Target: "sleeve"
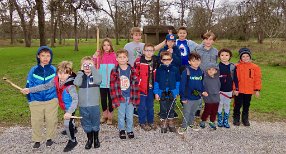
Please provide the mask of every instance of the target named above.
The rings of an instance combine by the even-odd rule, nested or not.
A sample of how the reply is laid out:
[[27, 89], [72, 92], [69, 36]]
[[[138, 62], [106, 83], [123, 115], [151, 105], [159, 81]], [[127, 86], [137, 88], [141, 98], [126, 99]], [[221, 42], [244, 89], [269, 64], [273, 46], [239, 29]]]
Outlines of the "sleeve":
[[93, 81], [94, 84], [98, 84], [99, 85], [101, 83], [102, 79], [102, 77], [97, 68], [96, 70], [94, 66], [92, 66], [91, 69], [92, 74], [94, 78]]
[[234, 69], [233, 76], [234, 90], [239, 91], [239, 87], [237, 74], [236, 67]]
[[75, 84], [73, 85], [80, 86], [82, 85], [82, 82], [83, 78], [82, 78], [84, 74], [85, 73], [81, 70], [77, 72], [77, 76], [75, 78], [73, 83]]
[[254, 90], [256, 91], [260, 91], [262, 87], [262, 83], [261, 78], [262, 78], [261, 69], [257, 66], [255, 67], [254, 78]]
[[[34, 71], [34, 67], [33, 69], [32, 67], [28, 74], [27, 79], [26, 88], [29, 88], [30, 87], [30, 83], [33, 82], [32, 79], [32, 75]], [[30, 94], [27, 94], [26, 96], [29, 102], [30, 100], [31, 102], [31, 98]]]
[[188, 43], [187, 43], [190, 50], [190, 52], [191, 54], [194, 50], [195, 52], [198, 45], [197, 43], [191, 40], [188, 40]]
[[34, 93], [45, 90], [49, 89], [55, 86], [55, 82], [54, 79], [49, 82], [45, 84], [43, 84], [33, 87], [29, 88], [30, 92], [30, 93]]
[[111, 71], [110, 78], [110, 86], [109, 91], [110, 89], [110, 94], [112, 102], [112, 107], [115, 108], [119, 107], [120, 105], [118, 101], [116, 99], [117, 95], [116, 97], [116, 91], [115, 87], [116, 81], [116, 74], [114, 70], [115, 68]]
[[156, 74], [154, 85], [154, 89], [153, 90], [154, 94], [162, 95], [161, 94], [161, 90], [159, 88], [159, 81], [158, 83], [159, 77], [159, 73], [157, 69]]
[[69, 93], [72, 98], [72, 103], [70, 107], [67, 112], [71, 114], [74, 112], [75, 112], [76, 109], [78, 104], [78, 95], [76, 89], [77, 88], [73, 85], [69, 86], [67, 90], [68, 90]]
[[186, 85], [185, 87], [187, 80], [187, 71], [185, 70], [182, 72], [180, 86], [179, 87], [179, 91], [181, 98], [182, 101], [185, 101], [186, 99], [185, 92], [186, 88], [185, 90]]
[[204, 73], [202, 73], [202, 80], [201, 81], [202, 85], [202, 89], [201, 93], [206, 91], [204, 84]]

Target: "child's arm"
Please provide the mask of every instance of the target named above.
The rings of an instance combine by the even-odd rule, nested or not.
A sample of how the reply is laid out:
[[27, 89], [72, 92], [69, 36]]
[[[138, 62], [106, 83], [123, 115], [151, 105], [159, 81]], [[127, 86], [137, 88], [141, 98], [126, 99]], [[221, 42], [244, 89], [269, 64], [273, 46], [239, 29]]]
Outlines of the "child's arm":
[[237, 74], [236, 70], [236, 66], [234, 69], [233, 76], [234, 90], [234, 95], [237, 96], [238, 96], [239, 92], [239, 87]]
[[190, 50], [190, 53], [194, 51], [196, 51], [196, 50], [198, 46], [199, 45], [195, 42], [191, 40], [187, 40], [187, 44]]
[[261, 69], [257, 66], [256, 68], [255, 66], [254, 72], [255, 70], [254, 75], [254, 86], [255, 96], [258, 98], [260, 95], [259, 91], [260, 91], [262, 86], [261, 77], [262, 79]]
[[93, 83], [96, 84], [100, 84], [102, 80], [102, 77], [98, 70], [94, 68], [96, 67], [92, 66], [91, 67], [91, 71], [94, 78], [93, 79]]
[[179, 48], [176, 46], [175, 45], [173, 49], [174, 49], [173, 55], [174, 53], [174, 55], [173, 58], [174, 56], [173, 60], [176, 66], [181, 66], [182, 62], [181, 61], [181, 56]]
[[77, 107], [78, 103], [78, 95], [76, 89], [77, 88], [73, 85], [72, 85], [67, 88], [69, 89], [67, 89], [72, 99], [72, 103], [70, 107], [66, 112], [64, 116], [64, 119], [70, 119], [70, 117], [72, 114], [73, 113], [74, 113]]
[[201, 92], [203, 96], [207, 97], [208, 95], [208, 94], [205, 89], [205, 86], [203, 80], [204, 82], [204, 73], [202, 73], [202, 81], [201, 79], [202, 84], [202, 88]]
[[185, 70], [182, 72], [180, 84], [179, 91], [181, 98], [182, 101], [186, 101], [185, 90], [187, 89], [185, 89], [187, 82], [187, 71]]
[[160, 100], [161, 90], [159, 89], [159, 85], [158, 81], [159, 77], [159, 73], [157, 69], [156, 77], [155, 78], [154, 87], [153, 91], [155, 95], [155, 99], [158, 100]]
[[160, 50], [165, 44], [166, 40], [164, 40], [164, 41], [154, 47], [155, 49], [155, 51]]
[[55, 84], [54, 80], [51, 80], [51, 81], [45, 84], [42, 84], [34, 87], [26, 88], [25, 88], [20, 91], [24, 94], [35, 93], [37, 92], [46, 90], [51, 88], [55, 86]]
[[81, 70], [77, 72], [77, 76], [75, 78], [73, 83], [75, 84], [73, 85], [80, 86], [82, 85], [82, 82], [83, 78], [82, 78], [84, 74], [83, 70]]
[[180, 73], [178, 69], [175, 69], [176, 81], [176, 87], [173, 91], [172, 89], [172, 92], [175, 98], [178, 94], [179, 96], [179, 90], [180, 92], [179, 88], [180, 90], [180, 79], [181, 81]]

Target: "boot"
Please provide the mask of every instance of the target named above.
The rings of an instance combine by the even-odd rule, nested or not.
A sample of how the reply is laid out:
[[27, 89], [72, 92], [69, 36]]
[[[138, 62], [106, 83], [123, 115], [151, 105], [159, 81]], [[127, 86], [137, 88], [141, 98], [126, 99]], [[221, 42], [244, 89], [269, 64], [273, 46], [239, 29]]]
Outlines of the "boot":
[[100, 119], [100, 123], [105, 123], [107, 121], [108, 117], [108, 110], [106, 110], [102, 112], [102, 115]]
[[161, 122], [161, 133], [167, 133], [167, 119], [162, 119]]
[[168, 119], [168, 127], [170, 132], [176, 132], [175, 124], [174, 123], [174, 119]]
[[230, 128], [229, 122], [228, 124], [229, 113], [224, 113], [223, 122], [223, 126], [226, 128]]
[[[217, 123], [218, 127], [223, 127], [223, 124], [222, 113], [219, 113], [219, 111], [217, 115], [218, 118]], [[225, 115], [225, 114], [224, 113], [224, 115]]]
[[85, 149], [90, 149], [92, 147], [93, 141], [93, 136], [94, 132], [93, 131], [88, 133], [87, 132], [87, 136], [88, 140], [85, 146]]
[[250, 124], [248, 118], [248, 114], [242, 113], [242, 122], [244, 126], [250, 126]]
[[233, 115], [233, 125], [238, 126], [240, 125], [240, 115]]
[[99, 131], [96, 131], [93, 133], [94, 137], [94, 148], [99, 148], [100, 146], [99, 137], [98, 139]]
[[112, 125], [113, 113], [114, 112], [108, 112], [108, 114], [107, 125]]

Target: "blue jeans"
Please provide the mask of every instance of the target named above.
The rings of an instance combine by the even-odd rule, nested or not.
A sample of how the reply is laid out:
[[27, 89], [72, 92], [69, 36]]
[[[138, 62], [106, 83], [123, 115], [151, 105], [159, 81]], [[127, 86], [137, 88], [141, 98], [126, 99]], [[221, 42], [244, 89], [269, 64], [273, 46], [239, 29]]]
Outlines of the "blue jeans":
[[141, 95], [140, 98], [140, 103], [138, 109], [139, 123], [142, 124], [146, 124], [147, 121], [149, 124], [153, 124], [154, 122], [154, 97], [153, 90], [151, 89], [149, 89], [147, 97], [146, 95]]
[[85, 133], [88, 133], [94, 131], [99, 131], [100, 129], [100, 112], [99, 105], [95, 106], [83, 107], [79, 107], [80, 115], [82, 116], [81, 123], [81, 124], [83, 128]]
[[118, 129], [121, 130], [125, 130], [125, 116], [126, 118], [126, 124], [127, 126], [126, 131], [129, 132], [133, 132], [133, 116], [134, 108], [133, 104], [129, 103], [129, 97], [125, 97], [125, 101], [124, 103], [120, 103], [120, 105], [118, 109]]
[[184, 116], [183, 118], [182, 127], [185, 128], [189, 125], [192, 125], [194, 120], [195, 114], [199, 107], [202, 101], [201, 99], [197, 100], [187, 100], [187, 103], [185, 104], [183, 104], [183, 116]]

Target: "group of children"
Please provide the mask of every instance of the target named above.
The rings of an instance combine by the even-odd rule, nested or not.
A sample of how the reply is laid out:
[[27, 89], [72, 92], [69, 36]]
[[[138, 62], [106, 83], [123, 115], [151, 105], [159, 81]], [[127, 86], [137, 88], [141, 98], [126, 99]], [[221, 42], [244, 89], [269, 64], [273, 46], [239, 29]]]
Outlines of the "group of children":
[[[172, 34], [168, 34], [165, 41], [156, 46], [149, 44], [140, 43], [141, 37], [141, 30], [137, 27], [130, 29], [133, 42], [126, 44], [124, 48], [114, 52], [110, 38], [106, 38], [102, 42], [100, 50], [95, 52], [93, 56], [84, 57], [81, 61], [81, 68], [75, 75], [72, 68], [72, 62], [64, 61], [58, 64], [57, 68], [51, 65], [53, 54], [49, 47], [43, 46], [39, 48], [36, 56], [38, 64], [31, 69], [28, 75], [27, 86], [21, 92], [27, 95], [31, 112], [32, 134], [32, 139], [35, 143], [33, 148], [39, 148], [42, 140], [42, 129], [44, 121], [46, 122], [47, 138], [46, 146], [51, 146], [56, 133], [57, 123], [57, 109], [59, 105], [64, 112], [64, 121], [65, 131], [69, 140], [63, 152], [71, 151], [78, 143], [75, 136], [74, 114], [78, 105], [79, 107], [82, 128], [87, 135], [86, 149], [90, 149], [94, 143], [94, 148], [100, 148], [99, 135], [100, 123], [113, 124], [113, 110], [118, 108], [118, 126], [120, 139], [134, 138], [133, 125], [133, 118], [134, 108], [138, 109], [139, 123], [140, 127], [146, 131], [157, 129], [154, 119], [154, 98], [160, 102], [160, 127], [162, 133], [171, 132], [177, 132], [174, 121], [176, 100], [179, 95], [183, 108], [183, 118], [182, 125], [178, 130], [179, 134], [185, 132], [189, 126], [193, 128], [195, 116], [199, 116], [203, 100], [205, 105], [201, 118], [200, 127], [205, 129], [205, 123], [210, 115], [209, 127], [216, 129], [215, 121], [218, 116], [217, 127], [230, 128], [228, 121], [230, 108], [230, 103], [233, 96], [235, 97], [235, 104], [233, 116], [233, 125], [240, 126], [240, 109], [243, 105], [242, 122], [245, 126], [249, 126], [248, 115], [251, 97], [254, 92], [258, 98], [261, 87], [261, 73], [259, 67], [251, 62], [251, 52], [247, 47], [239, 50], [240, 62], [236, 65], [229, 63], [233, 53], [227, 49], [222, 49], [218, 52], [212, 45], [217, 37], [209, 31], [203, 35], [203, 43], [199, 45], [192, 41], [186, 39], [187, 31], [185, 27], [180, 27], [177, 34], [179, 38]], [[100, 117], [100, 100], [102, 108], [102, 114]], [[157, 57], [155, 51], [161, 49]], [[216, 64], [219, 57], [220, 63]], [[77, 94], [76, 86], [79, 90]]]

